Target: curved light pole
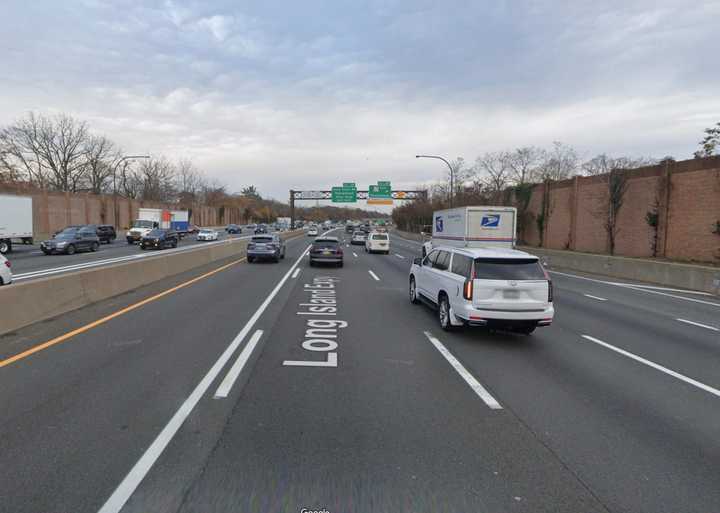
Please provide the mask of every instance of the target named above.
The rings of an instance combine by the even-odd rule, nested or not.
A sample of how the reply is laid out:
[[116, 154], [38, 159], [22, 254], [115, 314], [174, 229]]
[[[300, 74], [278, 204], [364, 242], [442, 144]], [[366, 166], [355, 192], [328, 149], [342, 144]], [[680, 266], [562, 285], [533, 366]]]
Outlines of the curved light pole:
[[117, 161], [113, 168], [113, 186], [114, 208], [114, 221], [117, 230], [119, 228], [118, 221], [117, 199], [116, 180], [116, 172], [119, 166], [123, 161], [135, 159], [148, 159], [152, 158], [148, 155], [129, 155], [121, 158]]
[[448, 167], [450, 171], [450, 193], [449, 198], [450, 208], [454, 207], [453, 206], [454, 186], [454, 171], [450, 163], [444, 158], [440, 156], [430, 155], [416, 155], [416, 158], [426, 158], [442, 160]]

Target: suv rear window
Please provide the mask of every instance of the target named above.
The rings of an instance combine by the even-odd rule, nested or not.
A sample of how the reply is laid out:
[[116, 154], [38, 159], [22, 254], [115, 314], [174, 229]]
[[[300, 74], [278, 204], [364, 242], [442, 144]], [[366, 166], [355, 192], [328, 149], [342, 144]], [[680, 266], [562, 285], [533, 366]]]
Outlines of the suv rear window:
[[316, 240], [313, 244], [313, 248], [317, 249], [318, 248], [335, 248], [339, 245], [338, 241], [324, 240]]
[[388, 240], [388, 236], [385, 234], [376, 234], [372, 236], [373, 241], [374, 240]]
[[475, 276], [477, 279], [498, 280], [545, 280], [546, 278], [544, 271], [540, 263], [537, 259], [511, 259], [489, 258], [477, 258], [475, 261]]
[[253, 237], [252, 238], [252, 242], [267, 243], [273, 242], [273, 237], [269, 236], [255, 236]]

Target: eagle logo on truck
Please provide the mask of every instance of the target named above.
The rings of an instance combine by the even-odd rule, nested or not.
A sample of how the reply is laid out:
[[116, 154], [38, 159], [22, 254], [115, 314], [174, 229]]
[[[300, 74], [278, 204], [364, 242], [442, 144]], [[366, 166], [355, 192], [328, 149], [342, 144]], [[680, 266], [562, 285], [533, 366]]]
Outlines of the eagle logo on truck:
[[443, 230], [443, 220], [441, 216], [437, 216], [435, 220], [435, 228], [436, 232], [442, 232]]
[[489, 214], [483, 216], [481, 220], [481, 227], [486, 228], [499, 228], [500, 216], [501, 215]]

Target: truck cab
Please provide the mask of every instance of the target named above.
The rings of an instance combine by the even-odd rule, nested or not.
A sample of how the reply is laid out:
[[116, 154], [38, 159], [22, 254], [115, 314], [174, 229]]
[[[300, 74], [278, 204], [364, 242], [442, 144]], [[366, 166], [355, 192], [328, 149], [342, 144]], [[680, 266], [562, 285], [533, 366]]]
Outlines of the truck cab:
[[132, 227], [126, 232], [126, 239], [128, 244], [133, 244], [137, 243], [151, 231], [156, 228], [159, 228], [159, 222], [149, 220], [139, 219], [134, 221]]

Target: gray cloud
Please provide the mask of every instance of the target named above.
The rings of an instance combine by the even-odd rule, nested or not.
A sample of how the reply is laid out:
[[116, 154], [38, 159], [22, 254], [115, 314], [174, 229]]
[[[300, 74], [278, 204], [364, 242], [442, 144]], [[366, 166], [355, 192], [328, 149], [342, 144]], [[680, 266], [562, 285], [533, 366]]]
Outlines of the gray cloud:
[[65, 111], [90, 120], [93, 128], [119, 141], [128, 150], [188, 157], [236, 190], [249, 182], [277, 198], [285, 198], [289, 186], [314, 188], [350, 179], [364, 184], [387, 178], [407, 187], [436, 178], [442, 171], [434, 162], [415, 161], [416, 152], [434, 152], [473, 159], [478, 153], [526, 144], [547, 145], [557, 139], [576, 146], [586, 155], [599, 152], [686, 157], [694, 150], [702, 129], [720, 118], [720, 67], [711, 64], [720, 9], [718, 2], [636, 1], [632, 2], [478, 1], [265, 2], [193, 1], [90, 0], [70, 2], [13, 2], [4, 9], [5, 30], [0, 35], [5, 76], [0, 103], [0, 122], [8, 122], [29, 110]]

